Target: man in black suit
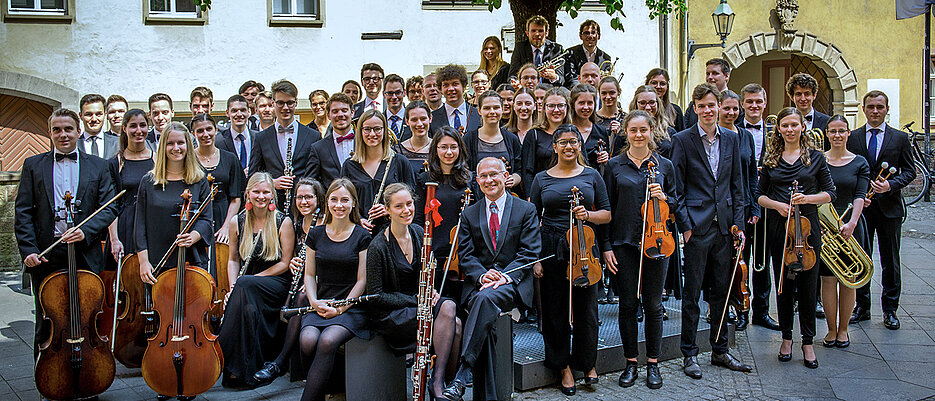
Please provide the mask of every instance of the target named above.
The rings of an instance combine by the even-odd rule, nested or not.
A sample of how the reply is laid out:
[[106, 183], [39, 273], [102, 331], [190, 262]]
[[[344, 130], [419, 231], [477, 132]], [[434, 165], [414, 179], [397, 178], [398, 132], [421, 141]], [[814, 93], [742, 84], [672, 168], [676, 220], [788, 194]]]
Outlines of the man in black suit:
[[739, 137], [735, 132], [718, 128], [718, 112], [721, 94], [714, 85], [707, 83], [696, 86], [692, 95], [695, 112], [699, 117], [698, 123], [673, 136], [672, 161], [676, 169], [677, 197], [676, 219], [684, 238], [685, 282], [683, 286], [681, 348], [684, 358], [683, 373], [695, 379], [701, 379], [702, 371], [697, 361], [696, 331], [700, 312], [698, 301], [702, 288], [706, 292], [712, 319], [710, 338], [713, 352], [711, 358], [712, 364], [737, 371], [748, 372], [752, 369], [730, 354], [726, 335], [726, 321], [721, 324], [722, 336], [716, 337], [718, 321], [728, 296], [732, 250], [731, 226], [744, 227], [744, 209]]
[[[526, 33], [527, 39], [516, 43], [511, 59], [509, 76], [517, 76], [520, 67], [527, 63], [532, 63], [538, 68], [543, 64], [560, 56], [563, 52], [562, 46], [548, 39], [549, 31], [549, 21], [539, 15], [534, 15], [526, 21]], [[544, 81], [556, 86], [563, 86], [565, 82], [565, 67], [560, 66], [556, 68], [549, 68], [540, 72], [540, 76]]]
[[80, 152], [90, 154], [104, 159], [108, 159], [112, 157], [117, 153], [119, 146], [119, 138], [115, 135], [103, 131], [105, 119], [105, 99], [102, 95], [96, 94], [87, 94], [81, 98], [79, 103], [80, 111], [80, 117], [83, 123], [84, 131], [80, 138], [78, 149]]
[[361, 81], [364, 91], [364, 96], [363, 100], [354, 105], [354, 120], [358, 119], [367, 108], [386, 111], [386, 104], [383, 95], [383, 88], [384, 70], [379, 64], [373, 63], [365, 63], [361, 69]]
[[472, 107], [464, 98], [464, 89], [469, 81], [464, 66], [450, 64], [438, 69], [435, 74], [440, 85], [445, 100], [442, 106], [432, 111], [432, 123], [430, 127], [429, 136], [439, 129], [444, 126], [450, 126], [456, 129], [464, 128], [464, 132], [479, 128], [481, 124], [480, 116], [476, 108]]
[[[719, 58], [713, 58], [706, 61], [705, 82], [713, 85], [722, 93], [727, 90], [731, 72], [731, 66], [725, 59]], [[686, 129], [698, 123], [698, 117], [694, 110], [692, 102], [690, 102], [685, 112], [684, 121]], [[744, 110], [741, 109], [736, 121], [742, 121], [744, 117]]]
[[329, 120], [331, 124], [322, 140], [314, 143], [311, 148], [310, 159], [309, 177], [317, 180], [326, 188], [330, 187], [333, 180], [340, 177], [342, 165], [349, 157], [354, 148], [354, 131], [351, 121], [351, 109], [353, 102], [351, 98], [343, 93], [336, 93], [329, 98], [326, 106]]
[[[52, 113], [49, 122], [49, 130], [54, 150], [30, 157], [25, 160], [15, 202], [15, 213], [14, 226], [19, 251], [31, 279], [37, 314], [36, 333], [34, 340], [34, 356], [38, 355], [39, 345], [48, 337], [50, 326], [40, 321], [38, 291], [44, 279], [54, 272], [66, 269], [68, 265], [66, 244], [74, 244], [77, 264], [80, 268], [89, 268], [98, 274], [105, 261], [105, 256], [100, 245], [108, 226], [116, 218], [116, 206], [112, 203], [78, 229], [68, 230], [64, 218], [64, 195], [68, 192], [73, 196], [78, 210], [74, 214], [75, 224], [83, 220], [116, 194], [107, 163], [103, 159], [80, 152], [76, 148], [80, 133], [78, 116], [73, 110], [59, 109]], [[63, 244], [58, 245], [42, 258], [38, 254], [55, 242], [58, 237], [63, 237]]]
[[110, 126], [110, 128], [104, 133], [112, 135], [119, 137], [122, 132], [122, 120], [128, 109], [128, 103], [124, 97], [117, 94], [113, 94], [108, 97], [105, 106], [105, 114]]
[[401, 142], [408, 138], [403, 137], [406, 132], [405, 107], [404, 98], [406, 94], [404, 89], [405, 83], [404, 79], [400, 76], [396, 74], [388, 74], [384, 80], [384, 87], [383, 96], [386, 103], [384, 114], [387, 120], [387, 125], [396, 137], [398, 142]]
[[[274, 186], [278, 193], [278, 206], [282, 209], [287, 193], [291, 191], [295, 177], [307, 177], [310, 172], [310, 161], [311, 146], [321, 138], [321, 134], [317, 131], [299, 123], [294, 113], [297, 102], [298, 91], [294, 84], [286, 80], [281, 80], [274, 83], [271, 88], [276, 117], [274, 124], [258, 134], [250, 152], [250, 161], [248, 169], [248, 177], [254, 173], [261, 171], [268, 172], [274, 179]], [[286, 163], [291, 163], [292, 169], [292, 175], [284, 175]], [[291, 156], [291, 160], [287, 160], [287, 156]]]
[[[600, 68], [604, 61], [613, 62], [612, 57], [602, 50], [597, 47], [597, 43], [601, 36], [599, 24], [596, 21], [588, 19], [581, 24], [579, 28], [579, 37], [583, 43], [567, 48], [568, 56], [567, 54], [564, 68], [565, 76], [564, 80], [567, 87], [571, 89], [580, 82], [579, 73], [584, 65], [589, 62], [596, 64]], [[592, 83], [593, 86], [597, 87], [596, 83]]]
[[148, 134], [147, 139], [151, 144], [155, 149], [163, 130], [168, 126], [174, 116], [174, 108], [172, 100], [167, 93], [157, 93], [150, 96], [148, 100], [149, 113], [149, 117], [153, 127]]
[[[883, 91], [874, 90], [867, 93], [863, 98], [863, 109], [868, 124], [853, 131], [848, 139], [847, 146], [848, 150], [867, 159], [871, 168], [871, 173], [875, 180], [871, 184], [871, 188], [875, 194], [870, 203], [864, 208], [863, 215], [866, 220], [870, 247], [867, 251], [872, 254], [873, 237], [876, 232], [880, 252], [882, 287], [881, 300], [885, 327], [895, 330], [901, 326], [895, 312], [898, 308], [901, 289], [900, 258], [901, 227], [905, 212], [901, 189], [913, 181], [916, 177], [908, 134], [886, 125], [885, 119], [889, 109], [887, 96]], [[871, 303], [870, 288], [869, 283], [857, 290], [856, 306], [851, 319], [852, 323], [870, 319], [870, 309]], [[898, 170], [887, 180], [877, 179], [883, 161]]]
[[237, 92], [247, 100], [249, 109], [254, 113], [248, 117], [248, 126], [251, 130], [258, 131], [260, 130], [259, 117], [256, 113], [255, 98], [262, 92], [266, 90], [263, 84], [252, 80], [248, 80], [241, 85]]
[[[786, 85], [786, 91], [788, 96], [800, 113], [804, 116], [806, 123], [806, 129], [810, 130], [814, 128], [820, 129], [823, 133], [826, 129], [830, 116], [813, 109], [813, 103], [817, 95], [818, 85], [817, 81], [811, 75], [804, 73], [798, 73], [789, 78]], [[825, 150], [830, 149], [830, 141], [824, 137]]]
[[[469, 373], [473, 370], [475, 394], [483, 391], [483, 398], [476, 395], [474, 399], [496, 400], [494, 341], [492, 336], [495, 322], [501, 311], [508, 311], [521, 304], [531, 308], [533, 299], [532, 265], [506, 274], [502, 273], [535, 261], [541, 250], [538, 220], [535, 207], [530, 203], [508, 194], [505, 185], [508, 175], [504, 164], [500, 159], [487, 157], [478, 163], [476, 179], [485, 197], [464, 210], [458, 238], [460, 247], [458, 253], [460, 266], [466, 277], [463, 293], [469, 312], [464, 324], [460, 367], [453, 382], [439, 398], [461, 401]], [[499, 341], [510, 341], [509, 336]], [[498, 372], [502, 375], [512, 372]]]
[[258, 132], [248, 128], [250, 114], [249, 109], [249, 102], [243, 95], [232, 95], [227, 101], [226, 108], [226, 114], [230, 122], [230, 126], [220, 131], [217, 138], [216, 145], [219, 149], [225, 150], [233, 153], [237, 156], [242, 168], [246, 171], [250, 160], [250, 150]]

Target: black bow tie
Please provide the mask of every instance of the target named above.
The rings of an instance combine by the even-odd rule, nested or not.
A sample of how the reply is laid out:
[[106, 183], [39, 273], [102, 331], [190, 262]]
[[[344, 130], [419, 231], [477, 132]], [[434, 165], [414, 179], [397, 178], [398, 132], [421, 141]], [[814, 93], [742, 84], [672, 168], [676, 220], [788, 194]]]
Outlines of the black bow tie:
[[812, 121], [813, 119], [813, 115], [807, 115], [803, 118], [808, 121]]
[[77, 161], [78, 157], [77, 152], [73, 152], [68, 154], [55, 153], [54, 157], [56, 162], [61, 161], [67, 158], [73, 160], [73, 161]]
[[760, 124], [753, 124], [748, 122], [744, 124], [744, 128], [745, 128], [761, 129]]

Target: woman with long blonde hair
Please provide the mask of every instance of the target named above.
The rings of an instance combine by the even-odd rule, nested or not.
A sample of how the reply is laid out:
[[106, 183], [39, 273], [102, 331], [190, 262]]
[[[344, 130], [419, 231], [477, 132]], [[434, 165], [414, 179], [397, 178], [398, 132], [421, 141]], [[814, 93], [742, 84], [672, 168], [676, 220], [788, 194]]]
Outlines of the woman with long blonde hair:
[[503, 47], [500, 40], [497, 36], [490, 36], [484, 39], [481, 52], [481, 59], [479, 69], [485, 71], [490, 80], [489, 88], [494, 89], [499, 88], [500, 84], [508, 83], [509, 68], [509, 64], [502, 59], [502, 55]]
[[265, 362], [274, 359], [280, 350], [285, 328], [280, 323], [278, 313], [287, 294], [291, 280], [289, 267], [294, 247], [294, 231], [291, 219], [276, 209], [276, 194], [272, 178], [268, 173], [259, 172], [253, 174], [247, 182], [244, 198], [245, 210], [236, 215], [229, 225], [230, 248], [228, 266], [228, 277], [233, 289], [228, 294], [227, 304], [218, 339], [225, 357], [225, 364], [222, 384], [227, 387], [256, 387], [261, 384], [254, 380], [253, 374], [262, 368]]

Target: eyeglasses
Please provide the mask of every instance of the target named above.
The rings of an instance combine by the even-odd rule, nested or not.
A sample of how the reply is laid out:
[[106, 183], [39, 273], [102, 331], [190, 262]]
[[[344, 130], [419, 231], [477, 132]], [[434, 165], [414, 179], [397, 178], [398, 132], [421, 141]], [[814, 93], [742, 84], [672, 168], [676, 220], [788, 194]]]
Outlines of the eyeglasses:
[[595, 30], [593, 31], [585, 31], [581, 32], [581, 35], [588, 36], [598, 36], [599, 34], [600, 33]]
[[309, 105], [312, 107], [324, 107], [326, 104], [326, 102], [316, 102]]
[[639, 101], [637, 102], [638, 106], [642, 107], [647, 106], [656, 106], [657, 104], [658, 103], [654, 100], [649, 100], [651, 101]]
[[455, 152], [459, 150], [459, 146], [457, 145], [439, 145], [437, 149], [443, 152], [447, 152], [450, 151]]
[[383, 132], [383, 127], [381, 126], [378, 126], [374, 127], [363, 127], [362, 129], [363, 133], [379, 133]]
[[313, 201], [317, 198], [313, 195], [296, 195], [296, 197], [295, 197], [297, 201]]
[[556, 143], [559, 147], [576, 146], [580, 143], [577, 139], [563, 139], [561, 140], [556, 141]]
[[485, 85], [489, 84], [490, 81], [488, 80], [476, 80], [472, 81], [472, 84], [477, 85]]
[[375, 77], [363, 77], [362, 80], [364, 82], [378, 82], [382, 80], [383, 78], [384, 77], [377, 76]]
[[566, 109], [567, 105], [563, 103], [559, 103], [561, 104], [545, 104], [545, 108], [552, 110], [562, 110]]
[[505, 174], [505, 170], [500, 172], [484, 173], [478, 175], [478, 179], [485, 180], [499, 177], [500, 175]]
[[849, 133], [849, 130], [845, 129], [842, 129], [838, 130], [826, 130], [827, 134], [832, 135], [844, 135]]
[[385, 96], [390, 97], [402, 97], [404, 93], [402, 90], [398, 90], [394, 91], [388, 91], [384, 92]]
[[280, 108], [286, 107], [289, 108], [293, 108], [295, 107], [297, 103], [294, 99], [290, 101], [275, 101], [275, 105]]

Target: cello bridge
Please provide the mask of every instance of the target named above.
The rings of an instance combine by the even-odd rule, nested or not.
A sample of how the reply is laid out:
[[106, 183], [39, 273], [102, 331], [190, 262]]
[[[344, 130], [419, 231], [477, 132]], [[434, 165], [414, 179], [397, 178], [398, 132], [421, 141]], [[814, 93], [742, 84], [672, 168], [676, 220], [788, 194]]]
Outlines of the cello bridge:
[[80, 337], [76, 339], [70, 339], [72, 338], [66, 339], [66, 341], [67, 343], [72, 344], [79, 344], [85, 341], [84, 337]]
[[189, 339], [189, 337], [188, 335], [184, 335], [182, 336], [173, 336], [170, 341], [177, 342], [185, 341], [185, 340]]

